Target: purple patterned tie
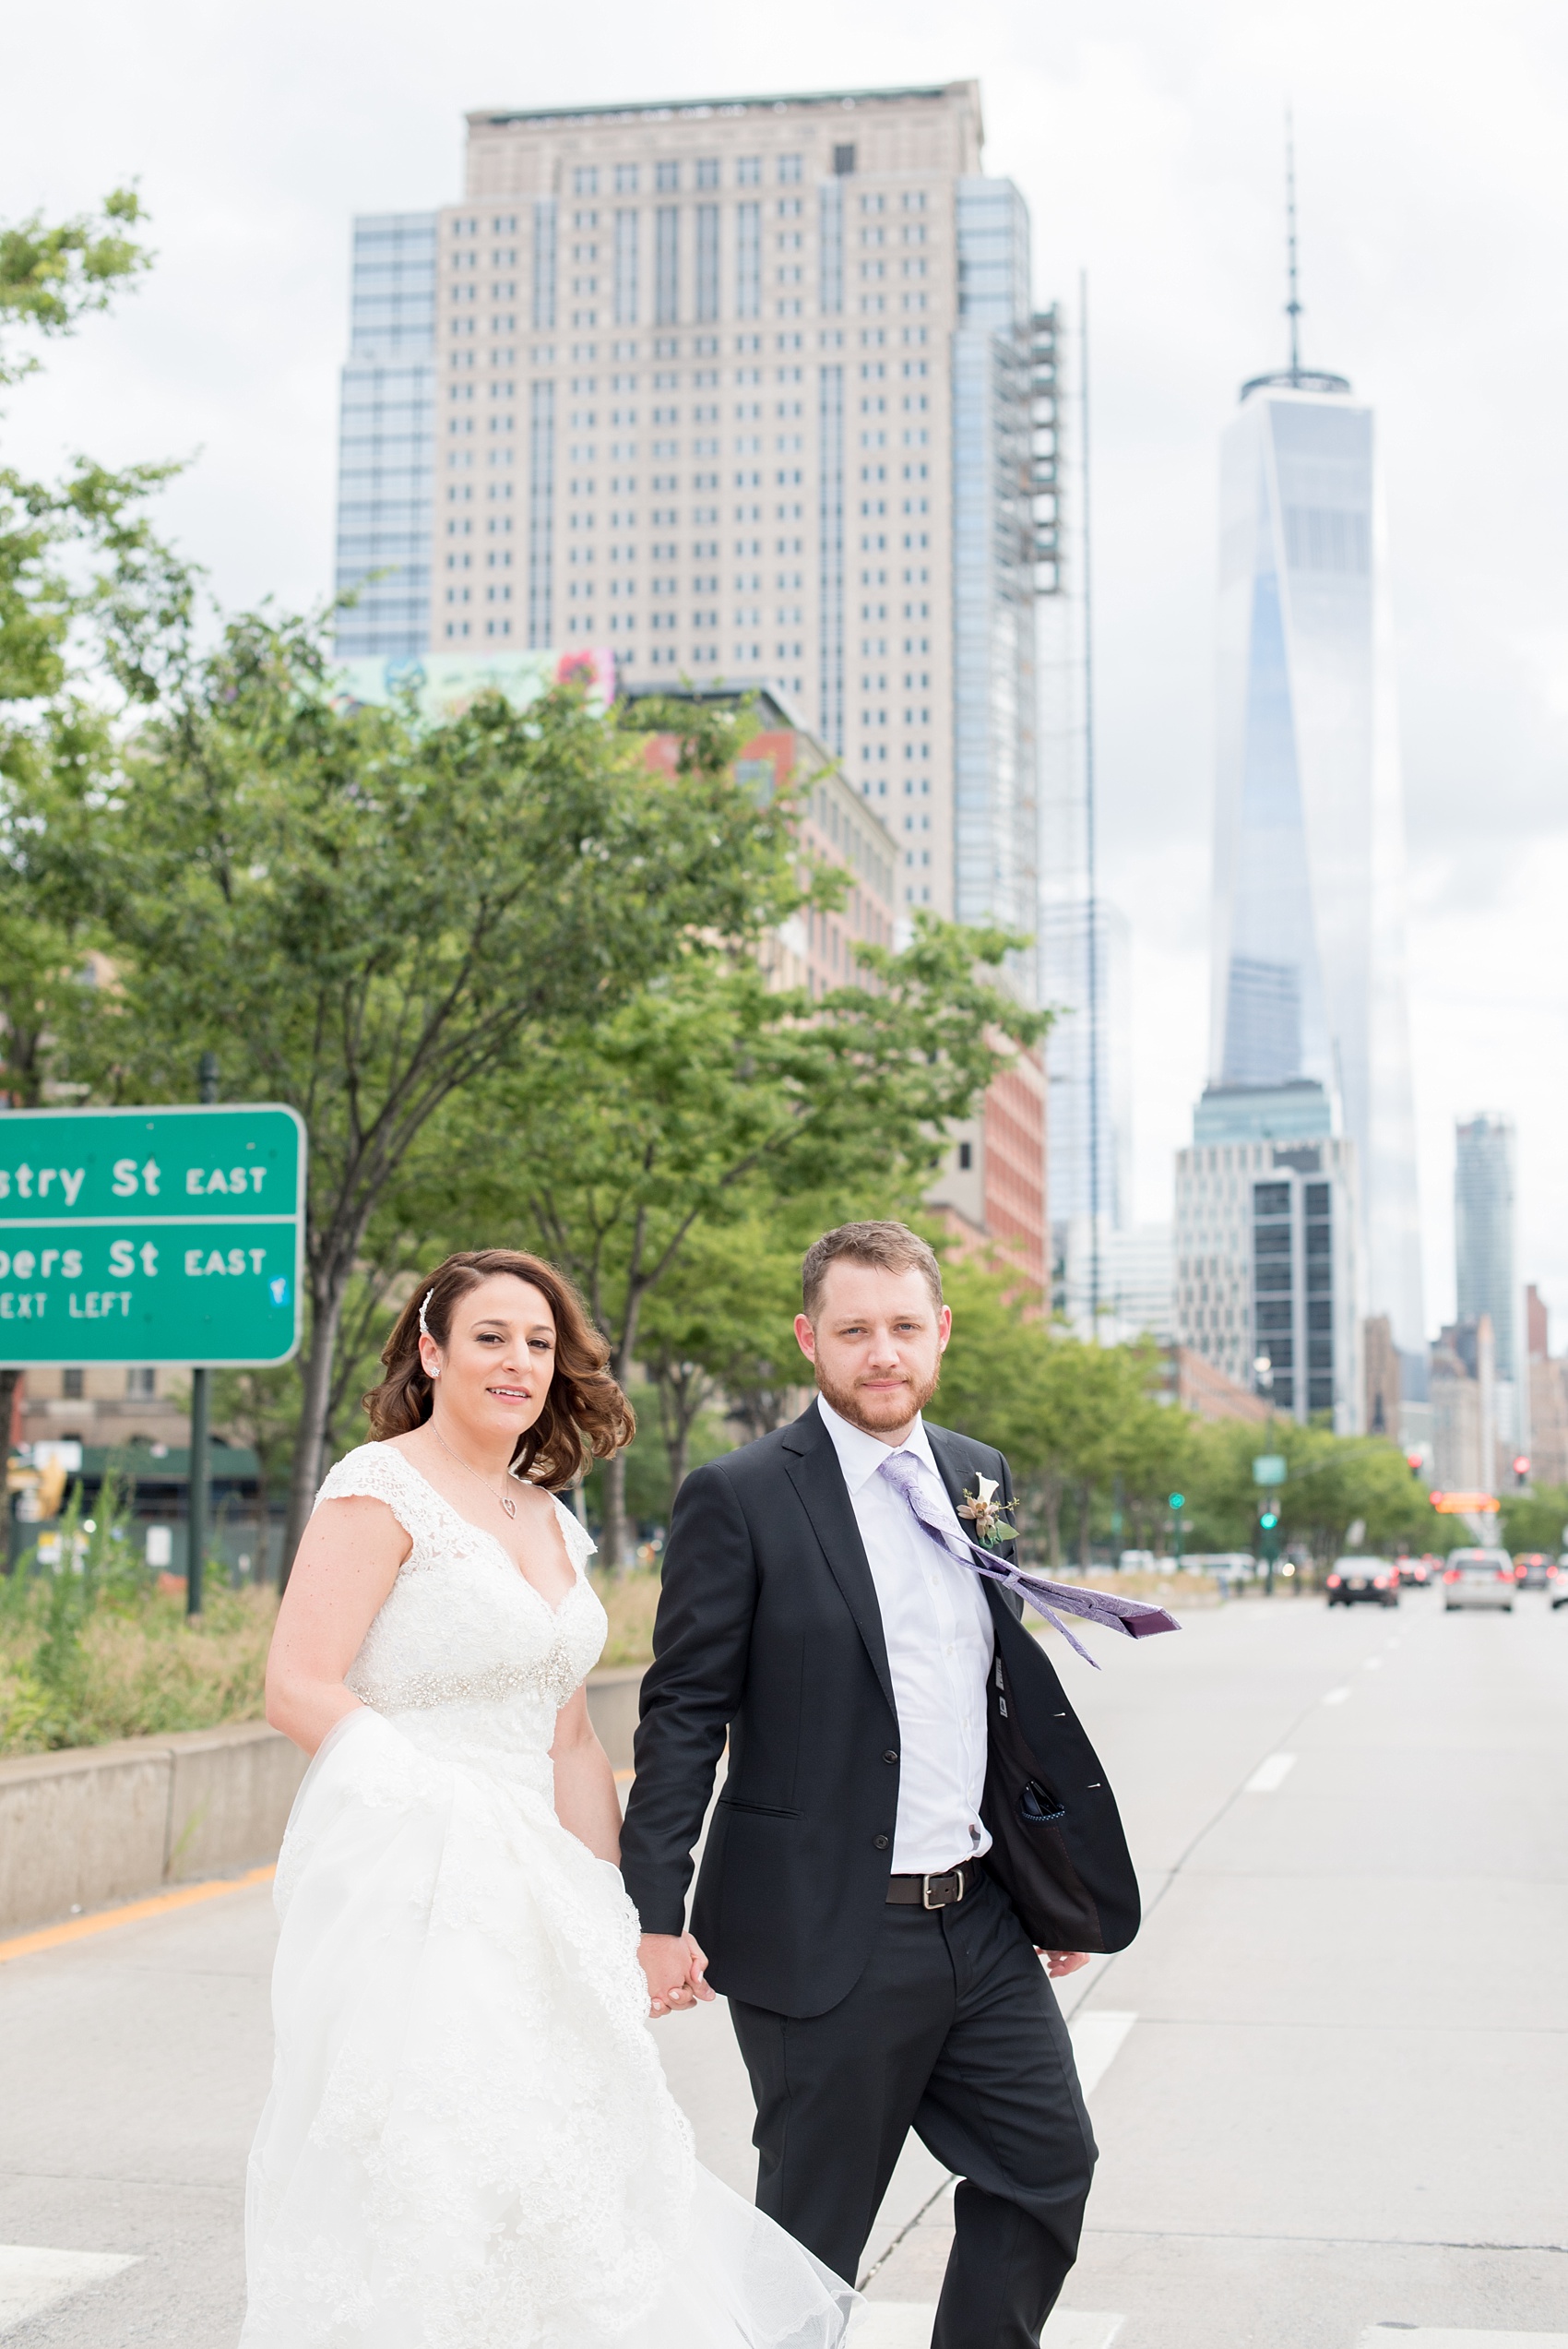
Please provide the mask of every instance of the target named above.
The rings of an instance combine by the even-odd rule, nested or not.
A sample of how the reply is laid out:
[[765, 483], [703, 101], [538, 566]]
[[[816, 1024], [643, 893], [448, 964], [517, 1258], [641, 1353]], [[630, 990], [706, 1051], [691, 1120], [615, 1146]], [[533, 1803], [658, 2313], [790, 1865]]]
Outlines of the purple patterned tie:
[[891, 1451], [877, 1470], [899, 1493], [924, 1532], [952, 1556], [980, 1575], [1017, 1591], [1045, 1615], [1084, 1660], [1099, 1670], [1097, 1661], [1059, 1618], [1057, 1608], [1114, 1628], [1134, 1639], [1182, 1628], [1164, 1608], [1075, 1585], [1067, 1585], [1020, 1571], [962, 1533], [946, 1527], [920, 1495], [920, 1461], [907, 1450]]

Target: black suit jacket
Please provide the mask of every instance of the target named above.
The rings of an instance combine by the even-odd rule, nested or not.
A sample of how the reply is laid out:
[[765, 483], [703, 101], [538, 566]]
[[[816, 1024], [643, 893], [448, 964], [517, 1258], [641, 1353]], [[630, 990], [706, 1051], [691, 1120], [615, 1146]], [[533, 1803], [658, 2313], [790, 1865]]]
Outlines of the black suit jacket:
[[[797, 1422], [692, 1473], [676, 1498], [636, 1747], [636, 1772], [622, 1838], [622, 1873], [647, 1932], [681, 1933], [695, 1850], [727, 1736], [730, 1766], [706, 1846], [692, 1919], [714, 1987], [744, 2002], [798, 2017], [825, 2012], [845, 1997], [865, 1967], [885, 1906], [899, 1790], [899, 1728], [875, 1588], [832, 1439], [814, 1403]], [[1105, 1776], [1042, 1649], [1022, 1627], [1020, 1602], [988, 1581], [997, 1657], [990, 1688], [992, 1763], [985, 1815], [997, 1843], [995, 1867], [1037, 1941], [1075, 1948], [1123, 1947], [1137, 1926], [1136, 1885]], [[1007, 1461], [989, 1446], [927, 1424], [933, 1454], [954, 1502], [983, 1474], [1012, 1497]], [[1030, 1914], [1030, 1851], [1047, 1842], [1051, 1862], [1039, 1882], [1064, 1882], [1068, 1899]]]

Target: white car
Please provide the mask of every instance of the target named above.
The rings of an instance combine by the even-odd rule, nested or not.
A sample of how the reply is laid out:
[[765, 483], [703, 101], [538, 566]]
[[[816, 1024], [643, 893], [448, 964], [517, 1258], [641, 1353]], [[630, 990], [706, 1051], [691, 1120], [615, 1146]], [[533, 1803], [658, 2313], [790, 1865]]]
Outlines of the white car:
[[1467, 1608], [1491, 1608], [1513, 1612], [1517, 1583], [1513, 1559], [1505, 1549], [1504, 1548], [1456, 1548], [1450, 1553], [1443, 1579], [1444, 1612]]
[[1118, 1568], [1122, 1571], [1151, 1571], [1156, 1569], [1157, 1563], [1154, 1553], [1140, 1549], [1125, 1549], [1119, 1555]]

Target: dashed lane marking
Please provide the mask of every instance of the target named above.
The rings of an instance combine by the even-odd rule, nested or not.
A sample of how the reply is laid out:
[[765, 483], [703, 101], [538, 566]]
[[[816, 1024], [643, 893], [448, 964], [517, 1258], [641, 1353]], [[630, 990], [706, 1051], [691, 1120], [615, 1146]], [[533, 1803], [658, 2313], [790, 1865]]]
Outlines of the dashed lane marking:
[[1336, 1706], [1348, 1700], [1351, 1693], [1349, 1687], [1344, 1686], [1327, 1691], [1321, 1702], [1325, 1706]]
[[0, 1962], [47, 1950], [124, 1926], [230, 1894], [271, 1880], [277, 1871], [271, 1865], [252, 1869], [240, 1875], [178, 1887], [146, 1899], [63, 1921], [0, 1942]]
[[137, 2263], [136, 2256], [0, 2245], [0, 2334], [8, 2331], [24, 2321], [53, 2307], [92, 2283], [103, 2282]]
[[1280, 1752], [1266, 1758], [1246, 1783], [1242, 1792], [1265, 1795], [1278, 1790], [1294, 1766], [1297, 1759], [1294, 1754]]
[[1077, 2014], [1069, 2027], [1081, 2092], [1087, 2098], [1104, 2077], [1137, 2020], [1136, 2012], [1119, 2010], [1099, 2010]]

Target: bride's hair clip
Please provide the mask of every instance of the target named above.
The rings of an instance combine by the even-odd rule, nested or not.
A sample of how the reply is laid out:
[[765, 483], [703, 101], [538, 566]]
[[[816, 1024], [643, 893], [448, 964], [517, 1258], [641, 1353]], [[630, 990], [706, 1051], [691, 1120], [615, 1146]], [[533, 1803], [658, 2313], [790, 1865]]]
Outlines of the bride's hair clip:
[[421, 1333], [427, 1337], [431, 1337], [426, 1318], [426, 1309], [434, 1294], [434, 1287], [425, 1294], [419, 1309], [418, 1323]]

